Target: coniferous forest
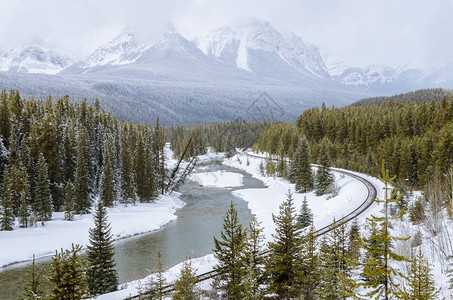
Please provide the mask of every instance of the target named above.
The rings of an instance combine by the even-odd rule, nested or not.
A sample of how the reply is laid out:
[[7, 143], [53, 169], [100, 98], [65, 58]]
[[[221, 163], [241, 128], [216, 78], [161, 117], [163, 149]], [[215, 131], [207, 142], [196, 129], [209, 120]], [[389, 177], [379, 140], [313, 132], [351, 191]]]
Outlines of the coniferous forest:
[[70, 101], [68, 97], [53, 99], [49, 96], [45, 102], [32, 99], [26, 100], [21, 97], [19, 91], [2, 91], [0, 97], [0, 114], [1, 156], [0, 167], [2, 184], [1, 213], [1, 230], [12, 230], [15, 219], [19, 221], [21, 227], [31, 226], [35, 223], [49, 221], [53, 211], [66, 210], [65, 215], [69, 221], [74, 214], [85, 214], [90, 213], [94, 198], [102, 194], [105, 206], [111, 207], [119, 203], [151, 202], [161, 190], [161, 184], [164, 179], [161, 157], [165, 143], [165, 133], [158, 121], [155, 126], [121, 121], [102, 109], [98, 100], [90, 106], [85, 99], [78, 103]]

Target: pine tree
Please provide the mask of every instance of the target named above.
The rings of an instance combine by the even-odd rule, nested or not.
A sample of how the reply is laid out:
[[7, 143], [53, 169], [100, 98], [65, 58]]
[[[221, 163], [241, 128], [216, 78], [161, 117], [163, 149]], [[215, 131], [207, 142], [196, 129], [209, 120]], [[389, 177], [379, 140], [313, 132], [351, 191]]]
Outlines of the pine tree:
[[274, 242], [269, 242], [268, 247], [270, 252], [266, 264], [266, 273], [269, 278], [269, 291], [277, 294], [281, 299], [290, 298], [299, 296], [302, 278], [301, 269], [302, 271], [303, 261], [301, 256], [302, 246], [302, 234], [297, 224], [296, 215], [292, 195], [289, 191], [286, 200], [280, 206], [279, 211], [279, 215], [273, 216], [273, 220], [276, 226], [276, 232], [273, 236]]
[[420, 247], [418, 255], [413, 260], [408, 278], [407, 297], [408, 299], [419, 300], [432, 300], [436, 299], [438, 295], [438, 291], [436, 289], [434, 279], [430, 268], [428, 263], [425, 259]]
[[300, 213], [298, 216], [298, 223], [301, 229], [305, 228], [311, 225], [312, 225], [313, 219], [313, 215], [310, 208], [308, 206], [307, 198], [305, 195], [304, 198], [303, 203], [301, 207]]
[[231, 201], [230, 207], [224, 220], [223, 227], [224, 230], [221, 233], [221, 241], [214, 237], [215, 249], [213, 250], [215, 258], [220, 262], [213, 268], [219, 275], [220, 281], [220, 289], [224, 290], [225, 296], [229, 299], [241, 299], [242, 293], [241, 279], [244, 273], [244, 267], [241, 255], [244, 249], [246, 235], [239, 221], [236, 209]]
[[21, 192], [20, 203], [21, 203], [19, 213], [19, 224], [21, 228], [25, 228], [29, 226], [29, 222], [31, 217], [32, 210], [30, 204], [30, 195], [28, 187], [23, 191]]
[[370, 236], [360, 240], [362, 247], [365, 251], [366, 256], [363, 262], [362, 274], [365, 279], [359, 285], [367, 289], [367, 291], [364, 296], [370, 299], [383, 299], [387, 300], [393, 297], [398, 297], [401, 293], [401, 289], [396, 279], [400, 277], [404, 278], [403, 274], [389, 264], [390, 261], [409, 261], [403, 256], [399, 255], [393, 251], [393, 242], [399, 240], [407, 240], [407, 238], [401, 238], [392, 236], [389, 230], [392, 220], [401, 219], [404, 210], [392, 217], [389, 216], [389, 206], [394, 203], [398, 203], [403, 194], [398, 195], [398, 190], [396, 189], [389, 195], [390, 186], [394, 183], [395, 177], [390, 177], [389, 171], [385, 169], [383, 161], [382, 166], [382, 173], [379, 178], [384, 184], [385, 196], [384, 200], [377, 199], [373, 200], [384, 205], [382, 217], [371, 216], [367, 220], [370, 227]]
[[311, 300], [316, 299], [319, 282], [319, 255], [317, 251], [318, 245], [313, 226], [311, 226], [307, 234], [303, 238], [302, 262], [303, 261], [301, 272], [302, 272], [302, 287], [301, 291], [304, 299]]
[[11, 191], [10, 193], [11, 186], [8, 174], [8, 170], [6, 168], [5, 172], [2, 189], [0, 205], [1, 210], [0, 211], [0, 230], [6, 230], [8, 231], [13, 230], [14, 222], [15, 220], [13, 210], [13, 205], [11, 197]]
[[263, 229], [260, 223], [254, 215], [251, 220], [247, 232], [247, 238], [243, 252], [243, 264], [246, 268], [243, 281], [245, 294], [244, 298], [256, 296], [261, 294], [260, 287], [264, 280], [262, 275], [263, 273], [264, 260], [265, 258], [263, 254], [264, 247], [263, 242], [264, 242]]
[[196, 269], [192, 265], [190, 260], [186, 259], [183, 264], [180, 274], [174, 285], [174, 294], [172, 295], [172, 299], [177, 300], [195, 300], [199, 299], [196, 288], [197, 278], [196, 273]]
[[131, 202], [135, 203], [136, 197], [135, 173], [134, 173], [132, 152], [130, 149], [129, 142], [127, 138], [127, 126], [124, 126], [121, 141], [121, 193], [124, 203], [127, 204]]
[[86, 154], [85, 135], [85, 131], [82, 125], [79, 130], [77, 158], [77, 162], [74, 193], [76, 201], [75, 202], [75, 212], [78, 214], [86, 214], [90, 213], [91, 203], [91, 199], [89, 183], [89, 176], [87, 168]]
[[37, 218], [37, 221], [41, 221], [43, 226], [45, 221], [51, 220], [52, 215], [52, 203], [49, 185], [50, 185], [47, 173], [47, 165], [45, 161], [44, 157], [42, 153], [40, 153], [38, 162], [37, 171], [38, 172], [35, 185], [35, 209], [34, 213]]
[[82, 247], [78, 245], [72, 245], [72, 250], [63, 250], [62, 248], [60, 253], [56, 252], [52, 259], [48, 279], [53, 284], [50, 299], [55, 300], [66, 300], [83, 299], [87, 294], [84, 266], [80, 258], [80, 254]]
[[105, 206], [109, 207], [113, 207], [115, 199], [115, 193], [114, 172], [112, 163], [113, 159], [113, 143], [111, 139], [109, 139], [106, 148], [104, 159], [104, 167], [102, 179], [101, 192], [101, 197], [103, 202]]
[[157, 254], [157, 267], [156, 280], [155, 280], [153, 289], [155, 292], [155, 298], [161, 300], [163, 299], [164, 295], [164, 288], [166, 284], [166, 279], [164, 275], [164, 270], [161, 257], [161, 251], [162, 250], [158, 249]]
[[352, 259], [358, 259], [360, 256], [360, 243], [358, 240], [360, 236], [360, 232], [359, 225], [357, 219], [354, 219], [351, 226], [349, 231], [348, 252], [348, 256]]
[[255, 261], [250, 257], [249, 261], [246, 265], [245, 273], [241, 283], [243, 287], [244, 291], [242, 299], [247, 300], [255, 300], [262, 299], [263, 293], [259, 287], [260, 285], [261, 273], [257, 270]]
[[331, 229], [324, 237], [321, 243], [320, 252], [320, 280], [318, 294], [320, 299], [341, 299], [343, 295], [343, 286], [341, 283], [341, 278], [350, 278], [349, 270], [346, 261], [348, 259], [347, 250], [347, 241], [346, 226], [342, 225], [337, 227], [334, 220]]
[[328, 187], [332, 184], [334, 179], [332, 174], [330, 172], [330, 158], [327, 149], [326, 141], [324, 139], [320, 146], [318, 157], [318, 167], [316, 175], [316, 195], [320, 196], [326, 194]]
[[304, 193], [313, 189], [314, 182], [313, 179], [313, 175], [311, 167], [311, 159], [310, 146], [305, 136], [304, 136], [299, 140], [297, 148], [294, 154], [290, 166], [291, 164], [290, 180], [296, 184], [296, 191]]
[[115, 268], [113, 240], [110, 225], [107, 221], [107, 212], [102, 202], [101, 198], [96, 207], [96, 211], [94, 217], [94, 228], [89, 229], [89, 237], [90, 243], [87, 247], [87, 262], [88, 266], [87, 275], [87, 281], [89, 290], [91, 295], [96, 295], [114, 291], [117, 290], [118, 282], [118, 275]]
[[71, 181], [72, 180], [68, 180], [65, 190], [66, 195], [65, 198], [65, 207], [64, 220], [69, 221], [73, 221], [74, 219], [74, 208], [75, 204], [74, 195], [74, 186]]
[[27, 270], [26, 278], [24, 285], [24, 293], [23, 300], [34, 300], [43, 299], [43, 294], [40, 288], [42, 283], [41, 279], [42, 273], [41, 275], [42, 270], [36, 266], [35, 259], [35, 255], [33, 255], [32, 263]]

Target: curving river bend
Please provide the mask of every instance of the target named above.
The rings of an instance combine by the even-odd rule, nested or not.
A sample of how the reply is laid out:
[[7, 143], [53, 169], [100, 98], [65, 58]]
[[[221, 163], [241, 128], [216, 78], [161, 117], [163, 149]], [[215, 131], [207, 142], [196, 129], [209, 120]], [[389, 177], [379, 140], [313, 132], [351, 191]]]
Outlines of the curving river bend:
[[[162, 261], [165, 268], [170, 267], [184, 261], [186, 257], [197, 258], [211, 253], [214, 246], [213, 236], [219, 236], [222, 229], [223, 219], [232, 200], [238, 212], [239, 221], [246, 227], [252, 216], [246, 202], [232, 194], [232, 189], [199, 186], [196, 182], [188, 181], [178, 190], [182, 194], [181, 199], [187, 204], [176, 212], [178, 219], [153, 232], [124, 239], [115, 242], [115, 258], [119, 274], [120, 284], [134, 280], [144, 278], [157, 268], [156, 255], [157, 249], [161, 248]], [[23, 280], [26, 270], [27, 263], [21, 263], [4, 268], [0, 273], [0, 299], [9, 300], [18, 299], [23, 293]], [[206, 172], [222, 170], [229, 172], [235, 172], [243, 175], [243, 186], [233, 189], [265, 188], [263, 183], [242, 170], [222, 165], [220, 161], [212, 161], [204, 164], [199, 164], [196, 170]], [[50, 258], [39, 259], [39, 267], [47, 269], [49, 264]]]

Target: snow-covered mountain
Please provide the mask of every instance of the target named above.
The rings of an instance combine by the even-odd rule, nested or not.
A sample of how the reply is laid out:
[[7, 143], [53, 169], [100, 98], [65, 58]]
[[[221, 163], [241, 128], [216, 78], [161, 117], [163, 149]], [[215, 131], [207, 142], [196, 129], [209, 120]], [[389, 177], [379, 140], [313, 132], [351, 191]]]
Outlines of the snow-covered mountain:
[[13, 49], [0, 56], [0, 70], [3, 71], [27, 73], [56, 74], [57, 73], [70, 64], [70, 60], [56, 51], [39, 45], [29, 45], [19, 48]]
[[403, 70], [398, 71], [393, 68], [388, 66], [378, 65], [372, 65], [365, 67], [352, 67], [346, 66], [339, 64], [334, 64], [329, 67], [329, 72], [333, 79], [340, 82], [345, 85], [362, 86], [367, 87], [373, 85], [381, 85], [392, 82], [396, 81]]
[[134, 63], [148, 46], [137, 41], [134, 31], [127, 31], [122, 33], [106, 44], [98, 48], [87, 58], [82, 62], [82, 67], [88, 68], [105, 65], [120, 65]]
[[[317, 47], [292, 34], [282, 34], [266, 22], [255, 21], [239, 26], [222, 27], [204, 36], [190, 41], [172, 27], [168, 28], [156, 42], [138, 40], [135, 31], [126, 31], [97, 49], [88, 57], [73, 63], [48, 46], [30, 44], [20, 49], [1, 54], [0, 69], [7, 72], [0, 72], [0, 89], [17, 88], [25, 95], [45, 98], [49, 93], [56, 97], [68, 94], [79, 99], [90, 96], [99, 98], [107, 109], [113, 112], [120, 118], [143, 122], [153, 122], [158, 115], [167, 124], [196, 123], [240, 119], [257, 120], [256, 114], [250, 107], [271, 110], [270, 115], [274, 116], [273, 110], [278, 110], [278, 119], [294, 121], [303, 109], [324, 103], [328, 106], [344, 106], [366, 97], [399, 93], [421, 88], [438, 87], [438, 82], [445, 83], [442, 87], [451, 88], [453, 84], [449, 70], [437, 70], [428, 74], [419, 70], [401, 68], [397, 70], [383, 66], [371, 66], [363, 68], [335, 65], [327, 67]], [[269, 101], [260, 102], [264, 93]]]
[[330, 76], [322, 58], [316, 46], [310, 44], [304, 43], [302, 39], [294, 34], [290, 34], [289, 37], [285, 37], [274, 28], [267, 22], [255, 21], [243, 26], [227, 27], [221, 28], [213, 31], [205, 37], [201, 37], [196, 40], [197, 46], [207, 55], [229, 64], [250, 72], [272, 77], [283, 77], [288, 78], [288, 74], [295, 78], [312, 77], [320, 79], [330, 79]]

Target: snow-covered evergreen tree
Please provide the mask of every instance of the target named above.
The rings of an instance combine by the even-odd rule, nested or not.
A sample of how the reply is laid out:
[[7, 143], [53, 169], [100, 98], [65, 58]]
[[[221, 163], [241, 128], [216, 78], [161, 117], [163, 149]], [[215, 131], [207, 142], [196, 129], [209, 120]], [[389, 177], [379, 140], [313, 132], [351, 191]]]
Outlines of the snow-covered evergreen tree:
[[13, 230], [14, 223], [15, 219], [13, 211], [13, 202], [11, 198], [11, 191], [10, 193], [11, 185], [10, 181], [7, 168], [5, 171], [3, 183], [2, 188], [0, 204], [0, 230]]
[[308, 197], [304, 196], [303, 203], [301, 207], [300, 212], [297, 219], [298, 219], [298, 223], [301, 229], [305, 228], [311, 225], [312, 225], [313, 219], [313, 214], [308, 206], [307, 198]]
[[55, 300], [63, 300], [84, 299], [87, 295], [87, 291], [85, 269], [80, 257], [82, 247], [79, 245], [72, 245], [72, 250], [65, 250], [61, 249], [61, 252], [56, 251], [55, 255], [52, 257], [48, 279], [52, 283], [52, 287], [50, 299]]
[[297, 148], [293, 156], [290, 166], [291, 166], [290, 177], [291, 181], [296, 184], [296, 191], [301, 192], [306, 192], [312, 190], [314, 185], [313, 175], [311, 167], [311, 159], [310, 146], [305, 136], [299, 140]]
[[419, 251], [415, 258], [413, 259], [408, 277], [408, 285], [406, 289], [407, 299], [422, 300], [432, 300], [437, 299], [438, 294], [438, 290], [436, 288], [434, 278], [432, 271], [421, 250], [419, 247]]
[[78, 214], [86, 214], [90, 213], [91, 203], [91, 191], [89, 181], [87, 154], [86, 135], [84, 127], [80, 125], [79, 130], [77, 153], [77, 163], [75, 181], [74, 187], [75, 203], [75, 212]]
[[21, 192], [20, 201], [19, 220], [19, 224], [21, 228], [25, 228], [29, 226], [31, 217], [32, 211], [30, 203], [30, 195], [28, 187], [23, 191]]
[[109, 207], [113, 207], [115, 200], [115, 189], [114, 174], [113, 163], [112, 165], [113, 159], [113, 143], [111, 138], [107, 143], [104, 158], [104, 165], [102, 178], [101, 191], [101, 197], [105, 206]]
[[51, 220], [52, 214], [52, 201], [49, 187], [50, 183], [48, 178], [47, 167], [44, 157], [42, 153], [40, 153], [38, 162], [37, 171], [37, 176], [35, 186], [35, 190], [34, 194], [35, 198], [35, 209], [34, 213], [37, 218], [37, 221], [41, 221], [43, 226], [45, 221]]
[[318, 168], [316, 174], [316, 182], [315, 186], [316, 190], [316, 195], [321, 196], [319, 195], [324, 195], [327, 191], [328, 187], [333, 183], [334, 179], [333, 175], [331, 174], [330, 167], [330, 163], [331, 165], [329, 154], [327, 150], [327, 141], [323, 140], [320, 145], [318, 157]]
[[107, 212], [104, 206], [102, 197], [96, 205], [96, 211], [94, 215], [94, 228], [90, 228], [89, 233], [89, 238], [90, 242], [87, 248], [87, 263], [88, 267], [87, 272], [87, 281], [89, 290], [92, 295], [97, 295], [117, 290], [118, 282], [118, 274], [115, 268], [113, 240], [110, 225], [107, 219]]
[[319, 282], [319, 266], [320, 262], [319, 261], [318, 244], [313, 225], [311, 225], [307, 234], [303, 238], [303, 242], [302, 259], [303, 263], [301, 268], [302, 276], [301, 292], [304, 299], [316, 299]]
[[268, 258], [266, 262], [266, 273], [269, 279], [269, 291], [276, 294], [283, 299], [298, 297], [300, 293], [302, 278], [302, 273], [303, 261], [301, 256], [303, 247], [302, 240], [302, 235], [301, 231], [297, 225], [297, 218], [293, 202], [292, 194], [289, 192], [285, 201], [280, 206], [278, 216], [273, 215], [273, 220], [276, 226], [276, 232], [273, 236], [274, 240], [268, 244], [269, 252]]
[[174, 292], [172, 296], [172, 300], [195, 300], [199, 299], [196, 288], [197, 278], [196, 273], [196, 269], [192, 265], [190, 260], [186, 259], [183, 264], [183, 266], [180, 272], [179, 276], [174, 285]]
[[32, 263], [28, 267], [26, 272], [27, 272], [24, 285], [24, 289], [23, 300], [35, 300], [44, 299], [44, 294], [40, 287], [42, 284], [42, 270], [36, 266], [35, 259], [35, 255], [33, 255]]
[[69, 221], [73, 221], [74, 219], [75, 199], [74, 190], [74, 186], [71, 181], [72, 180], [68, 180], [65, 190], [66, 195], [65, 196], [65, 207], [64, 220]]
[[218, 261], [218, 264], [213, 268], [218, 272], [220, 281], [220, 288], [228, 299], [241, 299], [243, 290], [241, 283], [245, 268], [242, 256], [245, 244], [245, 240], [246, 234], [238, 219], [237, 212], [232, 202], [231, 202], [230, 207], [225, 218], [224, 217], [223, 229], [220, 240], [214, 237], [215, 248], [214, 249], [214, 255]]
[[245, 267], [245, 276], [243, 280], [245, 294], [248, 295], [243, 297], [250, 297], [261, 294], [260, 287], [264, 280], [263, 271], [264, 273], [264, 260], [265, 258], [263, 253], [264, 249], [264, 240], [263, 229], [260, 223], [254, 215], [249, 224], [247, 231], [247, 237], [243, 253], [243, 264]]

